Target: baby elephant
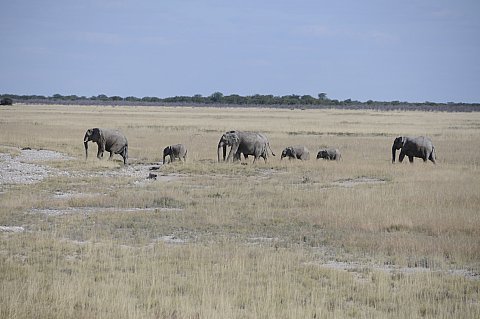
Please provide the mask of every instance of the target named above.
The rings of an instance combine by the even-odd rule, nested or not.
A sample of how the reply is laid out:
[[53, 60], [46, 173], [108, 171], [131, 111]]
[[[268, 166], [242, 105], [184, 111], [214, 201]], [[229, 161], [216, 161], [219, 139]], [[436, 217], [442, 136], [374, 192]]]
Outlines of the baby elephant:
[[324, 158], [322, 159], [331, 160], [340, 160], [341, 158], [341, 154], [339, 150], [337, 149], [329, 148], [331, 149], [320, 149], [317, 154], [317, 159]]
[[284, 157], [288, 157], [290, 159], [292, 159], [309, 160], [310, 156], [309, 155], [309, 151], [305, 146], [301, 145], [297, 145], [295, 146], [291, 146], [287, 147], [282, 151], [281, 158], [282, 160]]
[[182, 157], [184, 162], [186, 161], [187, 150], [185, 146], [182, 144], [174, 144], [176, 145], [167, 146], [163, 151], [163, 164], [166, 164], [165, 160], [166, 156], [170, 156], [170, 162], [172, 162], [177, 158], [181, 161], [182, 161]]

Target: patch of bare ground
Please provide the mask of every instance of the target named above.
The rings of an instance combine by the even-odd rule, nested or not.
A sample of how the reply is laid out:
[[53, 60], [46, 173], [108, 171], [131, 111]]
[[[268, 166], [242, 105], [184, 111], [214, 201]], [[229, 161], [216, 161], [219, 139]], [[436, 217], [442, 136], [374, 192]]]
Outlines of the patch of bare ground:
[[345, 179], [336, 181], [332, 183], [334, 186], [347, 187], [354, 187], [360, 185], [366, 185], [385, 184], [386, 182], [387, 181], [378, 178], [368, 177], [363, 176], [361, 177], [350, 179]]
[[25, 231], [24, 227], [18, 226], [0, 226], [0, 232], [4, 232], [17, 233], [23, 232]]
[[334, 270], [345, 271], [354, 274], [354, 277], [360, 280], [364, 279], [366, 273], [373, 271], [379, 271], [392, 274], [404, 274], [427, 273], [435, 273], [456, 276], [461, 276], [467, 279], [474, 280], [480, 280], [480, 274], [466, 269], [459, 269], [437, 270], [425, 267], [398, 267], [394, 265], [379, 265], [371, 263], [352, 262], [332, 261], [323, 262], [321, 261], [310, 263], [320, 267]]
[[[63, 176], [71, 178], [98, 177], [114, 178], [119, 177], [126, 177], [134, 179], [134, 183], [138, 185], [145, 184], [152, 180], [163, 182], [167, 182], [179, 179], [184, 175], [178, 174], [151, 173], [152, 169], [157, 170], [161, 167], [150, 164], [134, 164], [119, 168], [109, 169], [94, 172], [74, 170], [75, 171], [63, 171], [50, 166], [44, 163], [50, 161], [64, 161], [73, 160], [74, 158], [55, 151], [41, 149], [39, 150], [29, 149], [9, 148], [19, 155], [0, 153], [0, 185], [5, 184], [30, 184], [39, 182], [50, 176]], [[62, 195], [58, 194], [58, 197], [81, 196], [80, 194]]]
[[15, 157], [8, 154], [0, 154], [0, 184], [29, 184], [38, 182], [44, 179], [50, 175], [56, 173], [55, 169], [41, 165], [30, 163], [26, 163], [19, 160], [18, 157]]
[[178, 237], [175, 235], [167, 235], [159, 238], [158, 237], [158, 241], [161, 241], [168, 244], [184, 244], [188, 242], [186, 239], [182, 239]]
[[48, 216], [59, 216], [71, 214], [83, 214], [87, 215], [93, 213], [104, 213], [121, 212], [125, 213], [140, 212], [177, 211], [181, 211], [181, 208], [162, 207], [148, 208], [129, 208], [107, 207], [68, 207], [59, 209], [55, 208], [37, 209], [33, 209], [28, 212], [34, 214], [42, 214]]

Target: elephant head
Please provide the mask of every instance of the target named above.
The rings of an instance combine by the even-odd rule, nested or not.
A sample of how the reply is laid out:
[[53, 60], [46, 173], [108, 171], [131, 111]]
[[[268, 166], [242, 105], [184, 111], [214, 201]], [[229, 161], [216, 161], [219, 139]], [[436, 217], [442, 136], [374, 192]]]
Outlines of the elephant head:
[[172, 147], [170, 146], [168, 146], [164, 148], [163, 153], [163, 164], [165, 164], [165, 160], [166, 156], [172, 155]]
[[405, 137], [401, 136], [395, 139], [392, 146], [392, 163], [396, 162], [395, 161], [396, 154], [396, 150], [400, 149], [404, 146], [405, 142]]
[[84, 145], [85, 149], [86, 159], [88, 158], [88, 142], [91, 141], [98, 143], [101, 143], [102, 139], [104, 139], [102, 131], [98, 128], [93, 128], [87, 130], [84, 137]]
[[281, 156], [281, 160], [285, 157], [294, 158], [298, 157], [297, 156], [296, 152], [293, 147], [286, 147], [282, 152]]
[[227, 146], [231, 146], [232, 148], [229, 154], [236, 154], [240, 143], [240, 139], [236, 131], [230, 131], [223, 134], [218, 144], [217, 153], [219, 163], [221, 161], [220, 152], [221, 147], [223, 150], [223, 161], [225, 161], [226, 157], [226, 152]]

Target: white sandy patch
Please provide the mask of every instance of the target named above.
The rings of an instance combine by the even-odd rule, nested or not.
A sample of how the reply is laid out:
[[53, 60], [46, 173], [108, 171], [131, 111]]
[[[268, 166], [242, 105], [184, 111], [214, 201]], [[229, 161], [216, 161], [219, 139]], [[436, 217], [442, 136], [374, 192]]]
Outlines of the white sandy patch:
[[167, 236], [163, 236], [158, 239], [159, 240], [169, 244], [183, 244], [187, 242], [186, 240], [182, 239], [179, 238], [174, 235], [165, 235]]
[[12, 156], [8, 154], [0, 153], [0, 184], [29, 184], [41, 181], [49, 176], [55, 174], [60, 176], [62, 172], [43, 164], [37, 164], [40, 162], [55, 160], [69, 160], [73, 158], [57, 152], [48, 150], [20, 150], [20, 155], [16, 156]]
[[181, 211], [181, 208], [156, 207], [146, 208], [128, 208], [106, 207], [69, 207], [65, 208], [53, 208], [37, 209], [33, 209], [29, 211], [32, 214], [41, 214], [49, 216], [59, 216], [71, 214], [85, 214], [87, 215], [91, 213], [106, 213], [117, 212], [121, 213], [142, 212], [168, 211]]
[[360, 280], [364, 280], [364, 273], [370, 271], [380, 271], [393, 274], [398, 273], [406, 274], [423, 273], [429, 272], [434, 273], [441, 273], [449, 275], [455, 275], [464, 277], [467, 279], [476, 280], [480, 280], [480, 274], [465, 269], [447, 270], [434, 270], [424, 267], [397, 267], [393, 265], [386, 265], [364, 264], [357, 262], [349, 262], [330, 261], [326, 262], [315, 262], [309, 263], [320, 267], [334, 270], [351, 272], [353, 274]]
[[16, 226], [0, 226], [0, 232], [9, 232], [16, 233], [23, 232], [25, 231], [24, 227]]
[[335, 186], [346, 187], [352, 187], [360, 185], [373, 184], [385, 184], [386, 182], [387, 181], [381, 179], [368, 177], [360, 177], [358, 178], [341, 180], [331, 183]]

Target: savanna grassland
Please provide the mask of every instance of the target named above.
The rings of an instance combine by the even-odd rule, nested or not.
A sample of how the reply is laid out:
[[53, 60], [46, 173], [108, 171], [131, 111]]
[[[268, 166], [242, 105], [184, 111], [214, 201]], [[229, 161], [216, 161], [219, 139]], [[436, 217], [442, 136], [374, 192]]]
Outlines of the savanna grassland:
[[[285, 110], [269, 109], [13, 105], [0, 108], [0, 153], [4, 162], [21, 155], [25, 147], [62, 153], [69, 159], [54, 159], [30, 164], [49, 168], [48, 176], [29, 184], [3, 181], [0, 186], [0, 272], [0, 318], [365, 318], [480, 318], [480, 113], [467, 113], [323, 110]], [[217, 163], [217, 143], [223, 132], [233, 129], [265, 132], [276, 155], [266, 162]], [[96, 145], [91, 144], [86, 162], [82, 140], [86, 129], [92, 127], [117, 128], [128, 136], [130, 165], [124, 168], [120, 155], [111, 161], [96, 159]], [[391, 164], [391, 144], [397, 135], [427, 135], [433, 140], [437, 155], [437, 165], [417, 159], [413, 165], [407, 162]], [[183, 142], [189, 149], [187, 163], [160, 164], [164, 146]], [[301, 143], [310, 149], [311, 159], [305, 162], [280, 160], [282, 148]], [[315, 160], [317, 149], [328, 146], [337, 147], [343, 154], [341, 162]], [[156, 174], [158, 179], [147, 179], [150, 173]], [[4, 170], [13, 169], [5, 162]]]

